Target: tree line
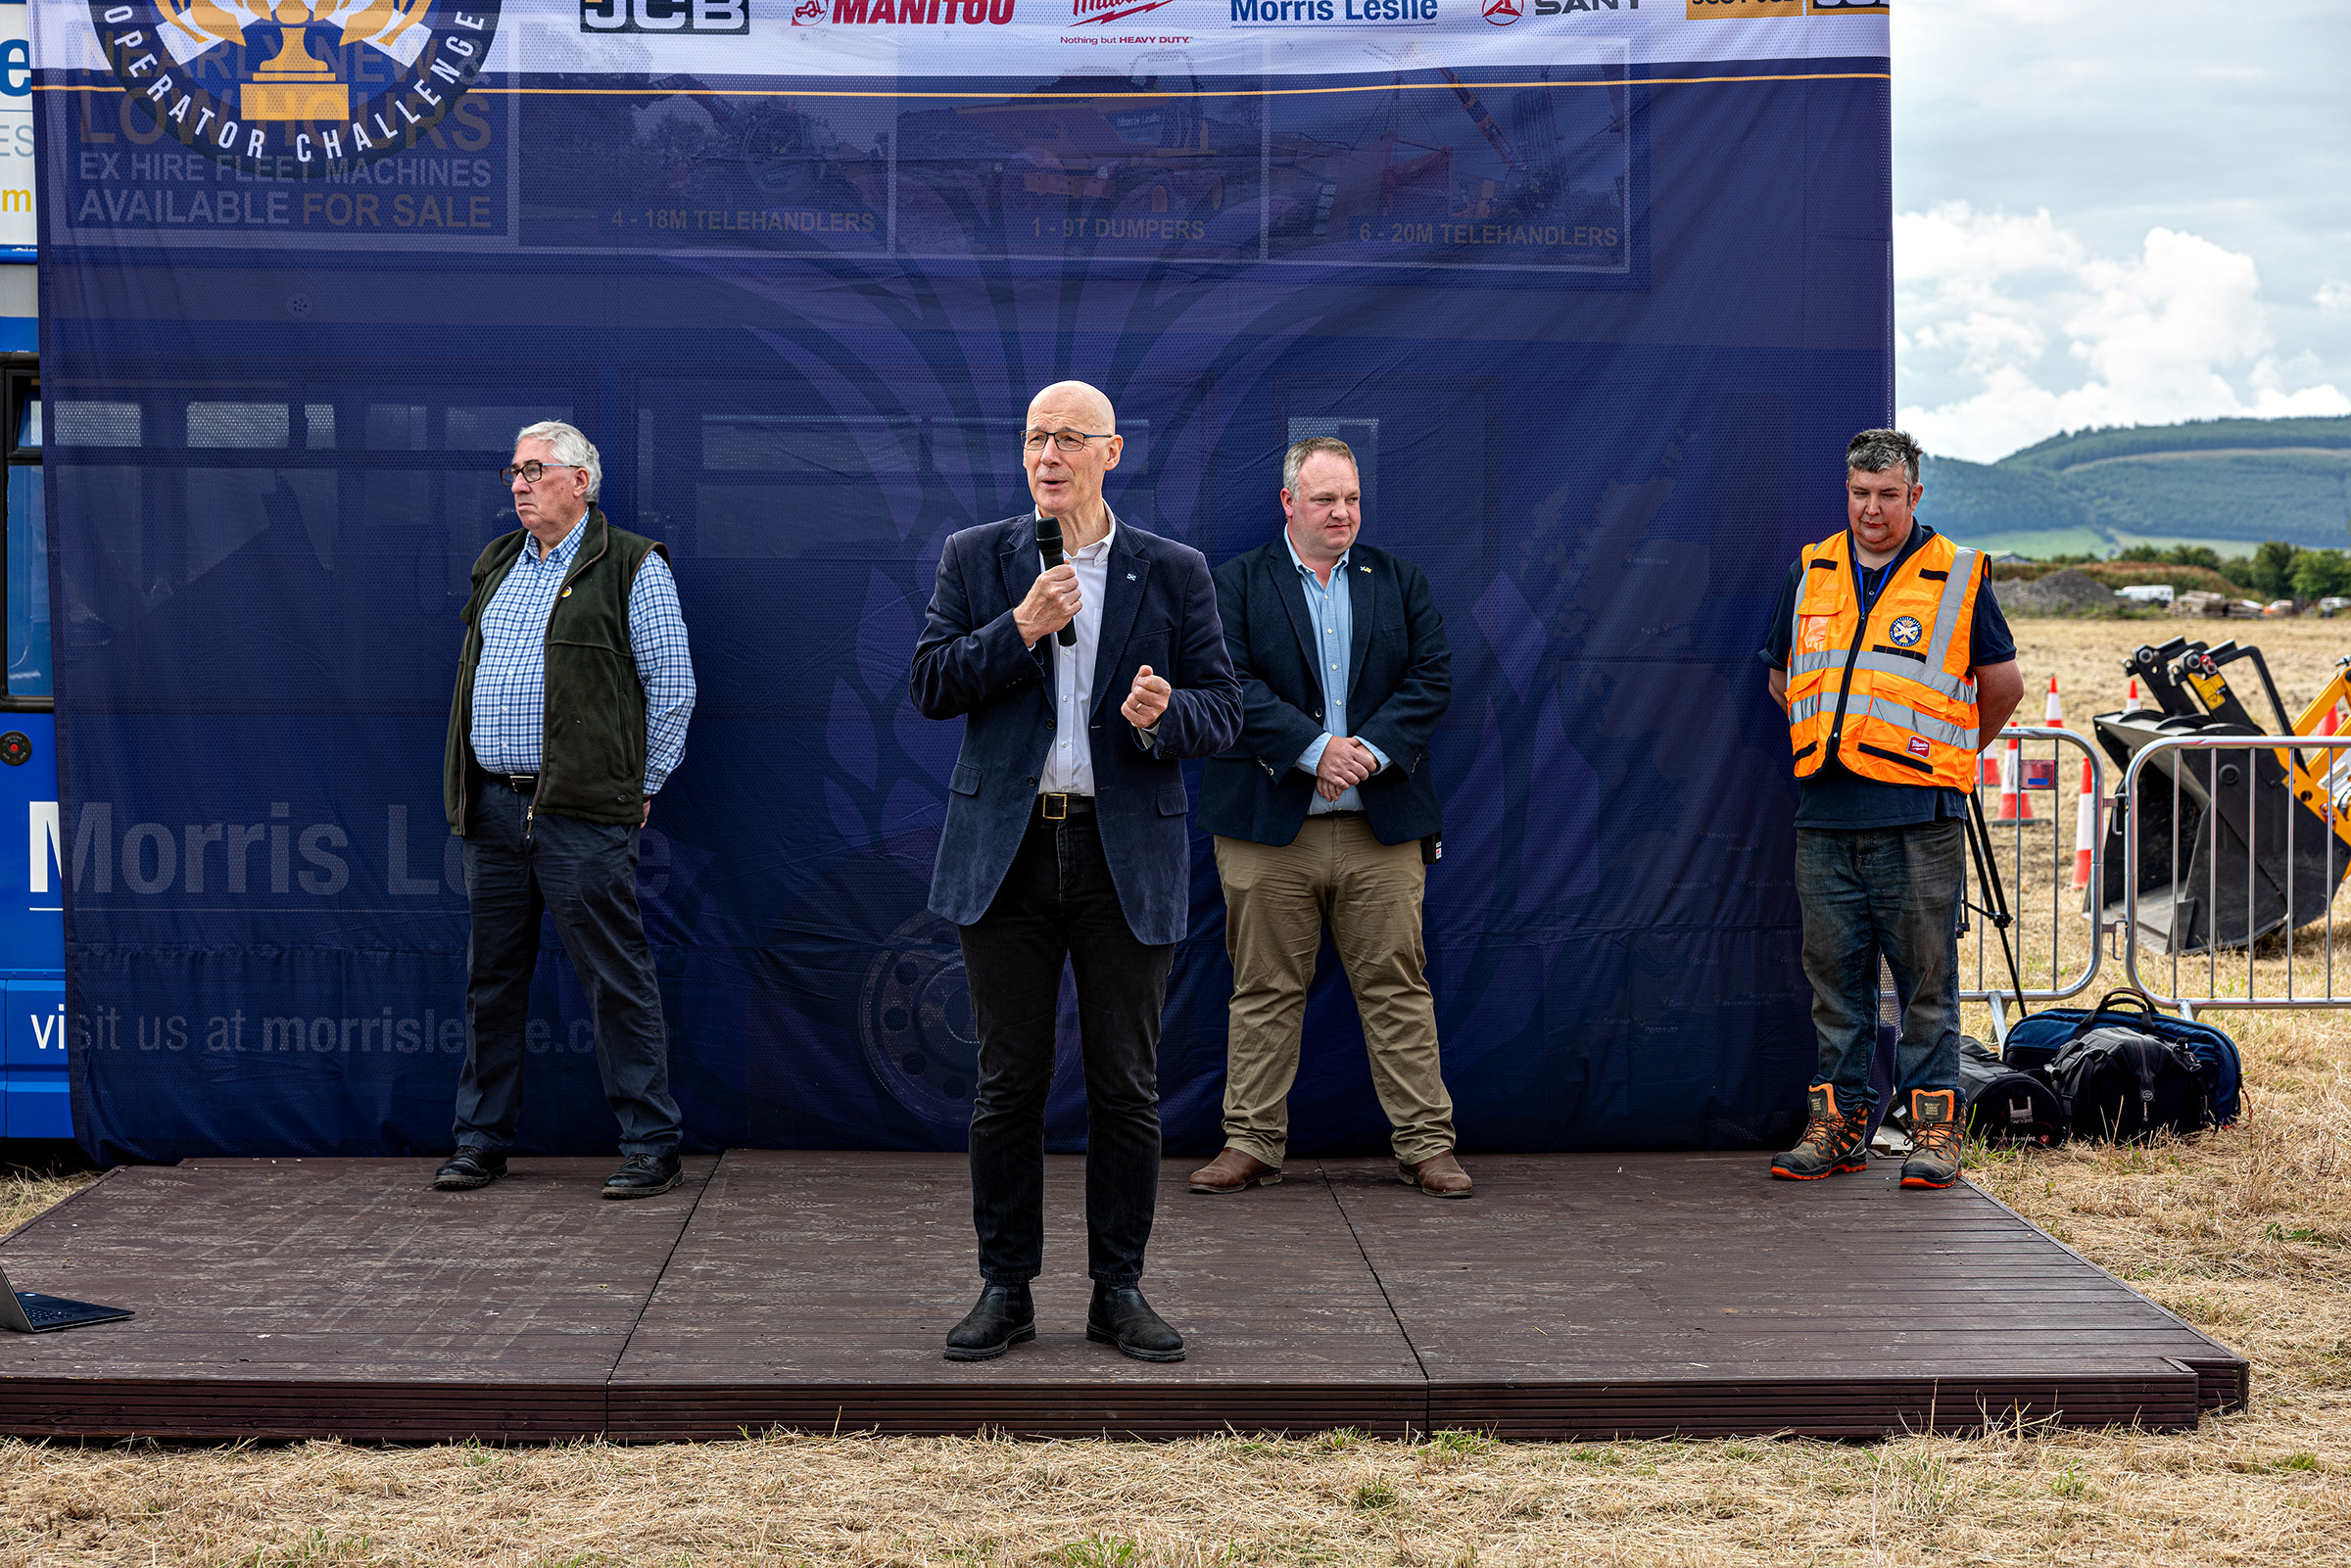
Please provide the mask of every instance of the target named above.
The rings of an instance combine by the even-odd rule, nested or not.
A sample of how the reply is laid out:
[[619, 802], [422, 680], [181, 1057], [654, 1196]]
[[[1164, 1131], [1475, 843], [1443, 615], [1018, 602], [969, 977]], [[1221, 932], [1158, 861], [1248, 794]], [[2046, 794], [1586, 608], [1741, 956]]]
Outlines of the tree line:
[[[2184, 545], [2158, 550], [2134, 550], [2121, 559], [2151, 564], [2209, 568], [2263, 601], [2288, 597], [2305, 603], [2331, 596], [2351, 596], [2351, 552], [2339, 549], [2306, 547], [2276, 539], [2263, 542], [2250, 556], [2224, 557], [2209, 546]], [[2107, 558], [2094, 553], [2044, 557], [2053, 566], [2077, 566], [2105, 562]]]

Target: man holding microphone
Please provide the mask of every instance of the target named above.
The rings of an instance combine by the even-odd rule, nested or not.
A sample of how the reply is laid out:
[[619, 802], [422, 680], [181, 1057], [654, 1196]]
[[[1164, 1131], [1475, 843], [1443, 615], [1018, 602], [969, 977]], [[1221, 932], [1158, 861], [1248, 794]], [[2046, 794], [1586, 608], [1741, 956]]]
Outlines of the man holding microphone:
[[1023, 421], [1023, 461], [1034, 504], [1032, 513], [959, 532], [947, 540], [910, 675], [913, 703], [926, 717], [966, 721], [928, 907], [958, 926], [981, 1047], [969, 1146], [983, 1292], [944, 1346], [948, 1360], [987, 1360], [1035, 1336], [1030, 1283], [1042, 1266], [1042, 1119], [1054, 1065], [1055, 1016], [1065, 964], [1076, 972], [1087, 1105], [1088, 1337], [1143, 1361], [1181, 1360], [1184, 1341], [1148, 1305], [1138, 1287], [1155, 1209], [1160, 1151], [1156, 1053], [1173, 951], [1189, 925], [1188, 798], [1178, 760], [1222, 752], [1240, 732], [1241, 705], [1205, 559], [1195, 549], [1119, 522], [1103, 499], [1103, 481], [1123, 451], [1109, 399], [1089, 384], [1065, 380], [1035, 395]]

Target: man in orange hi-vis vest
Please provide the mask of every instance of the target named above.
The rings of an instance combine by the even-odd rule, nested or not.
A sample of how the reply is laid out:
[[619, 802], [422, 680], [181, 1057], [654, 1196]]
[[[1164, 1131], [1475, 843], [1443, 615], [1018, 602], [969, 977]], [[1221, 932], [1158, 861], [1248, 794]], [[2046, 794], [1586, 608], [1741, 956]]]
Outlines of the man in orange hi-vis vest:
[[1800, 551], [1784, 584], [1762, 658], [1773, 697], [1787, 709], [1798, 790], [1796, 884], [1803, 919], [1802, 962], [1813, 990], [1819, 1055], [1802, 1140], [1771, 1163], [1771, 1175], [1799, 1181], [1868, 1168], [1879, 954], [1888, 961], [1903, 1010], [1895, 1102], [1906, 1109], [1914, 1150], [1902, 1168], [1902, 1187], [1945, 1188], [1959, 1177], [1957, 926], [1966, 852], [1963, 814], [1978, 776], [1978, 753], [1997, 736], [2024, 692], [2012, 637], [1995, 601], [1983, 551], [1958, 546], [1915, 518], [1922, 450], [1905, 432], [1870, 429], [1847, 445], [1847, 529]]

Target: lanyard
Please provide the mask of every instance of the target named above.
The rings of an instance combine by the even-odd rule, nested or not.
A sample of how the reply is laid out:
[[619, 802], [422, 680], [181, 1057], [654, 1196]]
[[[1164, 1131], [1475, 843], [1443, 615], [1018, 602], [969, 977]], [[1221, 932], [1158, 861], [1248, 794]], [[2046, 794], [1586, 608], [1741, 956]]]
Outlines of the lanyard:
[[[1865, 620], [1874, 607], [1874, 602], [1890, 580], [1892, 571], [1899, 564], [1899, 558], [1879, 568], [1869, 568], [1861, 564], [1856, 555], [1854, 563], [1862, 616]], [[1873, 571], [1876, 577], [1874, 586], [1870, 581]]]

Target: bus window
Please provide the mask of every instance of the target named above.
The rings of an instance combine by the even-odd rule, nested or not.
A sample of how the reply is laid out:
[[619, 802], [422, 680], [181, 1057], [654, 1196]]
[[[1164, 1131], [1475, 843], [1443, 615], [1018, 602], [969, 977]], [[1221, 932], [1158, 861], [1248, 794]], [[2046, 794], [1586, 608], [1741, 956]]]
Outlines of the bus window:
[[0, 431], [6, 431], [5, 568], [7, 696], [13, 698], [48, 698], [54, 693], [42, 468], [42, 408], [37, 374], [28, 356], [11, 363], [6, 376], [5, 413], [0, 413]]
[[8, 468], [6, 562], [8, 694], [12, 696], [47, 696], [53, 693], [50, 634], [49, 589], [41, 469], [13, 465]]

